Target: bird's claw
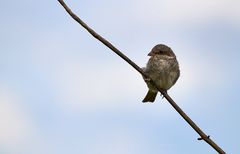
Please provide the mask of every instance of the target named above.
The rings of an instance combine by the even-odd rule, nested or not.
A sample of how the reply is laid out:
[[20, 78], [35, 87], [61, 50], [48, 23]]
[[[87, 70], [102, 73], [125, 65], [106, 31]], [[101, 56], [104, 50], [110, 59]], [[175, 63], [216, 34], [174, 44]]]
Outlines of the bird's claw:
[[[160, 90], [167, 94], [167, 91], [163, 89]], [[160, 94], [163, 100], [164, 96], [161, 92]]]

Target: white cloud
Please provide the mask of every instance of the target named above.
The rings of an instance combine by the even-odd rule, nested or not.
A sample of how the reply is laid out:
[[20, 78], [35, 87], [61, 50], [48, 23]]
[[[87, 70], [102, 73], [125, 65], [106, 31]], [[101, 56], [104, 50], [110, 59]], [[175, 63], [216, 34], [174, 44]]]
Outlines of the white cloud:
[[19, 150], [23, 148], [22, 146], [25, 142], [26, 144], [26, 139], [28, 138], [32, 131], [32, 127], [28, 117], [27, 116], [21, 108], [19, 103], [20, 99], [15, 95], [6, 89], [2, 87], [0, 89], [0, 144], [7, 148], [8, 150], [18, 152], [14, 150]]
[[111, 65], [95, 64], [90, 66], [86, 64], [79, 62], [75, 62], [72, 58], [69, 62], [68, 59], [60, 69], [52, 73], [52, 83], [54, 83], [54, 86], [58, 87], [58, 92], [62, 95], [60, 96], [63, 100], [65, 108], [69, 107], [73, 109], [78, 109], [85, 111], [89, 109], [92, 110], [103, 107], [104, 108], [117, 106], [113, 102], [121, 100], [127, 100], [127, 98], [132, 98], [137, 93], [145, 86], [142, 81], [141, 77], [136, 73], [129, 67], [127, 69], [122, 66], [122, 64], [111, 63]]

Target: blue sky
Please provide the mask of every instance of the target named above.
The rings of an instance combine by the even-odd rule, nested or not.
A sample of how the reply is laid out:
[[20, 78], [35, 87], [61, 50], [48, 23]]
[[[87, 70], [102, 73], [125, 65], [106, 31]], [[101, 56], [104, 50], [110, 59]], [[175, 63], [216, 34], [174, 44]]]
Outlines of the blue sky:
[[[139, 154], [180, 153], [189, 154], [216, 153], [210, 146], [203, 142], [197, 140], [198, 136], [175, 111], [168, 102], [159, 96], [155, 104], [142, 104], [141, 101], [147, 92], [147, 88], [140, 75], [126, 63], [103, 45], [92, 37], [70, 17], [56, 1], [32, 1], [28, 0], [16, 1], [3, 1], [0, 7], [0, 42], [0, 154], [7, 154], [61, 154], [70, 153], [99, 154]], [[235, 0], [198, 0], [194, 1], [160, 0], [133, 0], [111, 1], [107, 0], [97, 1], [90, 0], [86, 1], [65, 1], [79, 16], [100, 34], [110, 41], [140, 66], [144, 66], [148, 59], [147, 54], [154, 45], [161, 43], [169, 45], [175, 52], [180, 63], [181, 75], [176, 85], [168, 92], [183, 110], [220, 146], [228, 153], [240, 153], [239, 144], [239, 103], [240, 53], [240, 17], [239, 2]]]

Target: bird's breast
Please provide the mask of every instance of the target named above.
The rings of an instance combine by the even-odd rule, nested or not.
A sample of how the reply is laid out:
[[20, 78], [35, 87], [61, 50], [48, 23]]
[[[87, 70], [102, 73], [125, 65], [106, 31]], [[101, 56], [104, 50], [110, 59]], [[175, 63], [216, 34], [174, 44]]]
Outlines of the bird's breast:
[[150, 58], [147, 64], [146, 70], [145, 70], [146, 72], [150, 77], [157, 85], [159, 88], [168, 90], [171, 86], [175, 84], [176, 81], [179, 76], [179, 70], [178, 63], [175, 57], [164, 57], [156, 56]]

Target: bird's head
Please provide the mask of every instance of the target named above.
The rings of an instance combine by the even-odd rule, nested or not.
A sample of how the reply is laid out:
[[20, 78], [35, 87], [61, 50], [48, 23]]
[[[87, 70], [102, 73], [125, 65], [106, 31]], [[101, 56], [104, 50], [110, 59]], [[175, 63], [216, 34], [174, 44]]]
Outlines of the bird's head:
[[171, 48], [163, 44], [159, 44], [155, 46], [154, 46], [150, 53], [147, 55], [150, 56], [161, 55], [165, 55], [175, 57], [175, 55]]

